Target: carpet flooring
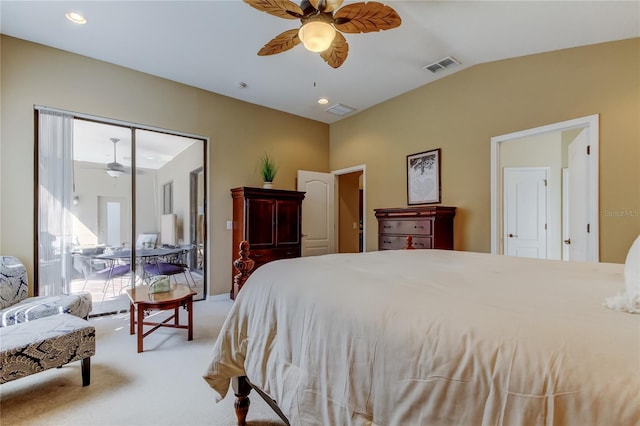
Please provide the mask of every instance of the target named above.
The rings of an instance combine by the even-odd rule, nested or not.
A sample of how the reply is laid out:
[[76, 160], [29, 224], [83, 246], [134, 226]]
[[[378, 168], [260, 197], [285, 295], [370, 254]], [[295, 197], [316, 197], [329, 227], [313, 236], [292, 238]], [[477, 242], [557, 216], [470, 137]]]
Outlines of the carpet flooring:
[[[232, 304], [229, 299], [194, 302], [194, 341], [188, 342], [186, 329], [160, 328], [144, 339], [144, 353], [136, 352], [136, 335], [129, 335], [129, 314], [120, 314], [91, 318], [90, 322], [96, 327], [96, 354], [91, 361], [91, 385], [82, 388], [79, 360], [60, 369], [53, 369], [0, 385], [0, 425], [25, 425], [77, 426], [100, 425], [110, 426], [127, 425], [135, 426], [150, 425], [203, 425], [224, 426], [236, 424], [233, 402], [235, 398], [231, 392], [218, 405], [214, 401], [214, 392], [201, 377], [208, 365], [214, 341]], [[284, 424], [256, 393], [252, 392], [247, 424], [251, 426], [280, 426]], [[180, 317], [186, 321], [186, 314]], [[167, 313], [159, 313], [158, 318]]]

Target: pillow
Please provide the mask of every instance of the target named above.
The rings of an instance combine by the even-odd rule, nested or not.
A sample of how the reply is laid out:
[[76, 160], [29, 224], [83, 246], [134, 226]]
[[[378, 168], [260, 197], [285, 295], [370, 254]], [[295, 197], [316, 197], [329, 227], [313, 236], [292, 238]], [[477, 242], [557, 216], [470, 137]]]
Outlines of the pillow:
[[626, 291], [627, 295], [636, 299], [640, 298], [640, 236], [638, 236], [627, 253], [624, 272]]
[[616, 296], [612, 297], [606, 299], [604, 305], [610, 309], [632, 313], [640, 313], [640, 236], [638, 236], [628, 251], [625, 262], [624, 270], [625, 290]]

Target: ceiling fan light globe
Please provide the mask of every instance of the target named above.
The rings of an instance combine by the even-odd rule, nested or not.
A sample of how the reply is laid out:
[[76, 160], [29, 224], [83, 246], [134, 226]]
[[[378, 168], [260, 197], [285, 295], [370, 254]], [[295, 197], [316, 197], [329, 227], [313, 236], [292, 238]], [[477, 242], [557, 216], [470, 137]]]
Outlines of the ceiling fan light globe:
[[322, 52], [329, 48], [335, 37], [336, 31], [332, 25], [325, 22], [314, 21], [305, 23], [299, 30], [298, 36], [303, 43], [306, 49], [312, 52]]

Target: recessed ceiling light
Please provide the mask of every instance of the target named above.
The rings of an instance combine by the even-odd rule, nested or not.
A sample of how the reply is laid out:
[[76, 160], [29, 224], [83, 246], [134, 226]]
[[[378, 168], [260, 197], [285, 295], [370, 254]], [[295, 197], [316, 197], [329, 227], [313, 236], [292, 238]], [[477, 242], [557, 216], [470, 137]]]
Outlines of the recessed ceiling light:
[[76, 12], [67, 12], [65, 15], [66, 18], [72, 22], [78, 24], [84, 24], [87, 22], [84, 16]]
[[320, 98], [319, 100], [318, 98], [318, 103], [323, 105], [328, 104], [329, 100], [325, 98]]

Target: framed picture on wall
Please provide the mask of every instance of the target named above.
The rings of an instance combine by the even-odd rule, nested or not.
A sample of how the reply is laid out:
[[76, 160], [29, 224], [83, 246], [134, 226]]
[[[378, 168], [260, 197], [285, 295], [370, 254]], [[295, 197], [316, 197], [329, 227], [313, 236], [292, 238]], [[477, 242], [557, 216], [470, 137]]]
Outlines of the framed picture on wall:
[[433, 150], [407, 155], [407, 193], [408, 205], [439, 203], [441, 202], [440, 167], [440, 148]]

